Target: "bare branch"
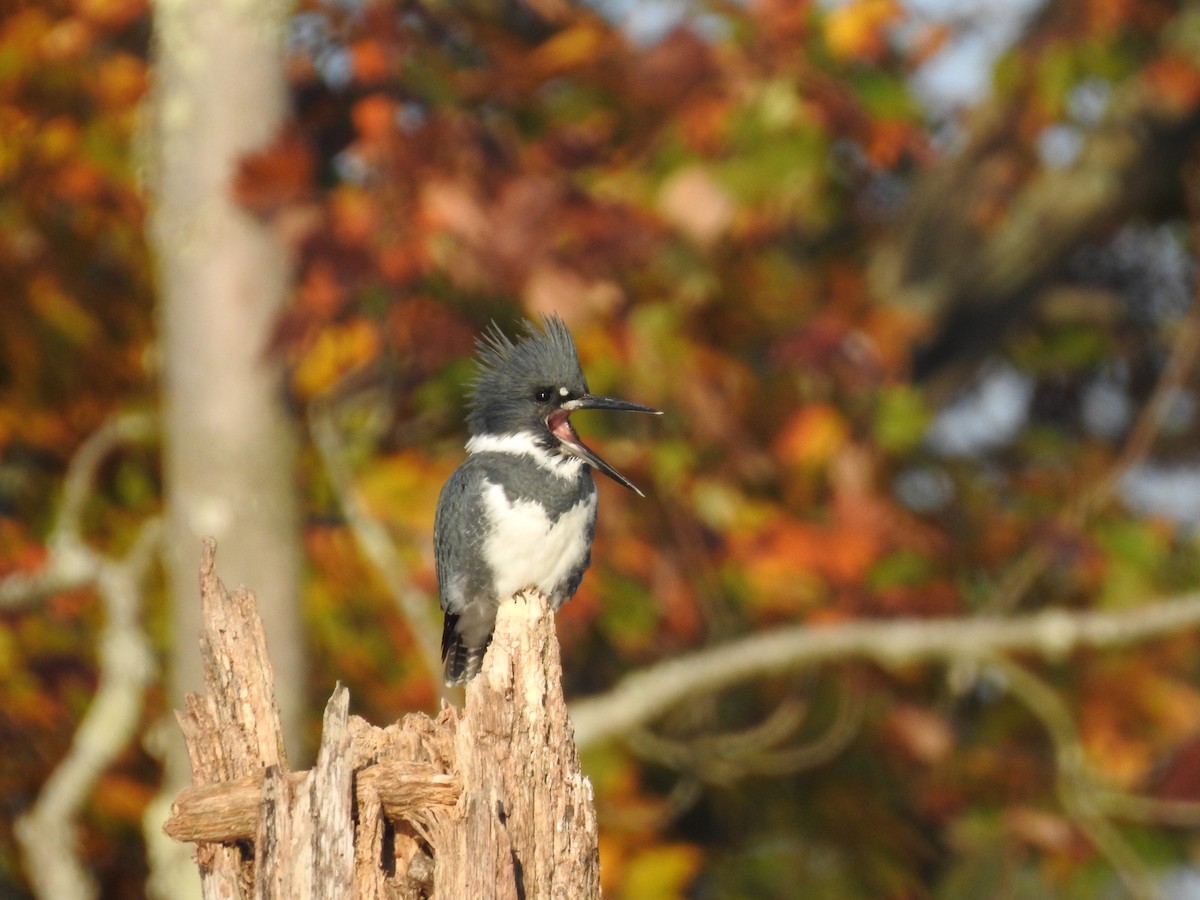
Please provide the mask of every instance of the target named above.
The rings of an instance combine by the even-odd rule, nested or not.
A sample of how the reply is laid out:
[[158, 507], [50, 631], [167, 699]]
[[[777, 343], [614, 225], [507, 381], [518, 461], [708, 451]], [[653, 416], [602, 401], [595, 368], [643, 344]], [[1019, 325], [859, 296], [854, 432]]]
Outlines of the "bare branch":
[[50, 596], [82, 587], [94, 581], [97, 576], [96, 559], [90, 552], [78, 553], [72, 551], [52, 553], [41, 568], [30, 572], [20, 571], [11, 573], [0, 579], [0, 610], [13, 611], [27, 608]]
[[150, 441], [156, 433], [157, 421], [152, 414], [127, 412], [116, 415], [107, 421], [82, 444], [74, 456], [66, 474], [61, 501], [50, 542], [53, 547], [55, 537], [60, 535], [76, 539], [81, 539], [80, 525], [85, 504], [95, 485], [98, 469], [107, 457], [119, 446]]
[[91, 705], [75, 733], [70, 750], [44, 784], [33, 806], [17, 819], [15, 828], [32, 888], [41, 897], [71, 900], [95, 896], [96, 888], [77, 854], [73, 822], [99, 776], [128, 744], [138, 729], [145, 692], [155, 670], [153, 651], [141, 625], [141, 582], [157, 555], [162, 525], [156, 518], [145, 523], [123, 560], [102, 555], [83, 542], [82, 515], [102, 462], [120, 445], [148, 440], [154, 434], [155, 420], [149, 414], [128, 413], [114, 416], [83, 443], [71, 461], [47, 543], [50, 551], [44, 566], [34, 573], [15, 573], [0, 581], [0, 607], [19, 609], [53, 593], [94, 583], [105, 613], [105, 623], [99, 638], [99, 684]]
[[853, 738], [861, 724], [863, 709], [862, 699], [848, 694], [840, 699], [834, 720], [818, 737], [801, 744], [787, 744], [804, 721], [807, 710], [795, 699], [784, 700], [763, 722], [742, 731], [702, 735], [689, 738], [666, 737], [641, 728], [628, 734], [628, 744], [634, 753], [663, 765], [693, 774], [701, 781], [711, 784], [726, 785], [751, 775], [781, 776], [821, 765], [841, 752]]
[[1138, 643], [1200, 625], [1200, 592], [1117, 612], [1078, 612], [1051, 610], [1023, 616], [994, 618], [858, 621], [820, 627], [799, 626], [749, 637], [664, 662], [627, 676], [609, 693], [573, 702], [571, 709], [579, 748], [628, 734], [659, 717], [688, 696], [718, 690], [751, 678], [780, 674], [824, 663], [863, 659], [891, 667], [925, 661], [956, 662], [1014, 652], [1030, 652], [1054, 658], [1083, 647], [1116, 647]]
[[100, 573], [102, 558], [84, 543], [82, 532], [82, 517], [87, 500], [94, 487], [99, 466], [120, 445], [145, 442], [154, 436], [156, 425], [154, 417], [146, 413], [124, 413], [114, 416], [83, 442], [69, 463], [58, 505], [46, 542], [49, 552], [44, 565], [36, 571], [11, 573], [0, 579], [0, 609], [14, 610], [27, 607], [53, 594], [75, 589], [96, 581]]
[[1096, 800], [1097, 792], [1103, 789], [1102, 781], [1087, 763], [1074, 720], [1066, 704], [1052, 688], [1026, 668], [1006, 659], [995, 659], [990, 662], [999, 671], [1005, 688], [1039, 719], [1050, 737], [1055, 751], [1057, 791], [1064, 810], [1115, 870], [1133, 896], [1139, 900], [1155, 900], [1159, 895], [1149, 871], [1136, 852], [1119, 833]]
[[76, 731], [68, 754], [45, 782], [34, 805], [18, 818], [15, 829], [31, 884], [38, 897], [71, 900], [96, 896], [95, 884], [78, 857], [73, 823], [96, 781], [128, 744], [138, 729], [146, 690], [155, 673], [154, 653], [140, 622], [142, 578], [156, 557], [161, 530], [160, 522], [153, 519], [144, 525], [133, 547], [122, 561], [105, 560], [96, 555], [98, 593], [105, 611], [105, 623], [99, 638], [99, 686], [91, 705]]

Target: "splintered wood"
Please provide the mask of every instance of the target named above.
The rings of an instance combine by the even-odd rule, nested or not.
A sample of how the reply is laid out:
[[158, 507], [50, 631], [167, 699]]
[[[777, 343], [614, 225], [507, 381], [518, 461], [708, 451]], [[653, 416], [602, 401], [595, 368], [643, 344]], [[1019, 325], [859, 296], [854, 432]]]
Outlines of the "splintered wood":
[[455, 746], [458, 769], [465, 793], [458, 807], [465, 817], [438, 834], [435, 879], [441, 896], [459, 898], [493, 896], [500, 898], [560, 897], [569, 900], [599, 896], [599, 860], [594, 803], [590, 783], [580, 772], [572, 728], [562, 696], [559, 651], [552, 618], [544, 599], [535, 595], [520, 595], [501, 606], [496, 634], [481, 672], [467, 687], [466, 715], [458, 722]]
[[339, 685], [327, 704], [317, 763], [310, 772], [289, 772], [273, 690], [273, 674], [253, 596], [243, 589], [231, 594], [214, 575], [214, 544], [206, 541], [201, 567], [206, 696], [189, 696], [180, 720], [192, 764], [194, 785], [179, 793], [164, 831], [177, 840], [195, 842], [205, 898], [405, 898], [409, 900], [595, 898], [600, 896], [597, 828], [591, 786], [581, 773], [562, 694], [558, 644], [547, 602], [537, 594], [520, 595], [501, 606], [494, 639], [480, 675], [467, 686], [465, 713], [448, 706], [434, 719], [416, 713], [382, 729], [348, 714], [349, 693]]

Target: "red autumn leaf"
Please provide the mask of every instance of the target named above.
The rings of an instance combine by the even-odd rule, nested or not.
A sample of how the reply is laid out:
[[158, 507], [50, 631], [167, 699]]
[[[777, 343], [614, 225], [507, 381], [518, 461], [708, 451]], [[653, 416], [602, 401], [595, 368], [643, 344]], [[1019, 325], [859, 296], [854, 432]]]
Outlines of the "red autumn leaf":
[[269, 147], [243, 158], [233, 182], [234, 196], [242, 206], [260, 215], [268, 215], [306, 197], [311, 190], [315, 164], [306, 142], [295, 128], [288, 128], [282, 132]]

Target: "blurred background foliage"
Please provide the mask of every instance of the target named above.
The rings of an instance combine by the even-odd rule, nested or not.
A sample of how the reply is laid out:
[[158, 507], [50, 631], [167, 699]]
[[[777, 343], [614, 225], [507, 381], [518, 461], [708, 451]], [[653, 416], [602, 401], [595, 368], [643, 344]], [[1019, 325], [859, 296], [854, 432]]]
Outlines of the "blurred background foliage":
[[[649, 498], [604, 483], [593, 569], [559, 619], [568, 697], [599, 693], [641, 665], [785, 623], [1005, 613], [1046, 608], [1123, 609], [1195, 587], [1200, 569], [1200, 423], [1194, 369], [1195, 135], [1200, 123], [1200, 19], [1191, 3], [1076, 0], [1042, 3], [755, 0], [751, 2], [327, 2], [299, 5], [287, 41], [295, 120], [272, 146], [245, 160], [231, 188], [245, 208], [287, 237], [296, 261], [294, 299], [268, 352], [286, 356], [297, 422], [317, 400], [335, 409], [358, 490], [436, 610], [430, 531], [439, 486], [462, 457], [464, 388], [474, 338], [491, 319], [511, 330], [520, 316], [556, 311], [572, 326], [592, 388], [666, 409], [656, 422], [580, 416], [579, 427]], [[589, 749], [584, 764], [597, 790], [605, 893], [628, 898], [1115, 897], [1114, 863], [1059, 791], [1052, 737], [1006, 674], [846, 664], [701, 696], [626, 742]], [[112, 412], [155, 402], [154, 281], [143, 236], [139, 107], [149, 82], [149, 11], [143, 0], [45, 0], [6, 10], [0, 28], [0, 567], [26, 571], [45, 557], [49, 512], [72, 453]], [[1117, 787], [1168, 800], [1200, 800], [1200, 645], [1193, 634], [1149, 646], [1029, 665], [1069, 710], [1086, 761]], [[349, 684], [357, 712], [380, 724], [436, 701], [405, 620], [359, 552], [319, 455], [309, 448], [302, 466], [312, 725], [335, 680]], [[9, 825], [63, 754], [95, 687], [96, 602], [84, 589], [0, 617], [0, 896], [26, 895]], [[90, 797], [80, 840], [107, 896], [139, 896], [146, 866], [137, 825], [158, 773], [136, 745]], [[85, 521], [97, 545], [120, 548], [160, 501], [155, 454], [132, 450], [103, 467]], [[1118, 832], [1175, 896], [1197, 896], [1195, 818], [1180, 825], [1149, 817]], [[161, 639], [165, 614], [156, 606], [147, 625]]]

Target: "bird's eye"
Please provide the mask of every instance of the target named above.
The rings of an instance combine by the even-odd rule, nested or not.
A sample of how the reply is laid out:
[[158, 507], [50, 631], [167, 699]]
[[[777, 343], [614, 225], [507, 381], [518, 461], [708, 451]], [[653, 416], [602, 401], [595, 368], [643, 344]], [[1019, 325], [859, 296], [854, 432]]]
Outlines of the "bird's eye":
[[553, 393], [552, 388], [540, 388], [535, 391], [535, 400], [540, 403], [545, 403], [549, 401]]

